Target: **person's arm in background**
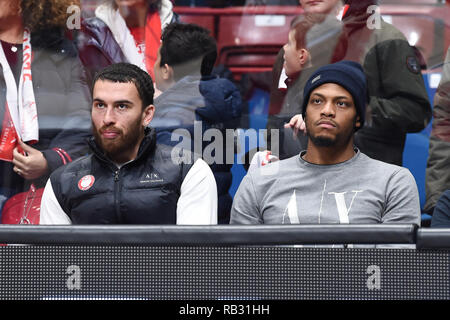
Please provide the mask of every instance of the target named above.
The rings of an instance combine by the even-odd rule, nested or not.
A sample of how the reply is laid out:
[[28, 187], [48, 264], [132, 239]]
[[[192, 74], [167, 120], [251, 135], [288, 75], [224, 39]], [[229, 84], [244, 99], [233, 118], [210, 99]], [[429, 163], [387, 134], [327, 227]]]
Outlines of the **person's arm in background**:
[[434, 228], [450, 228], [450, 188], [443, 193], [442, 194], [436, 204], [431, 223], [431, 227]]
[[[70, 42], [66, 41], [61, 52], [52, 53], [47, 60], [58, 59], [59, 63], [55, 67], [50, 76], [46, 78], [47, 88], [51, 88], [52, 81], [58, 82], [59, 87], [65, 84], [65, 91], [55, 88], [52, 94], [64, 103], [56, 102], [50, 98], [43, 101], [43, 116], [39, 118], [39, 143], [35, 145], [26, 145], [20, 142], [21, 149], [26, 151], [22, 154], [19, 148], [15, 148], [13, 162], [15, 166], [14, 170], [20, 169], [20, 174], [24, 179], [31, 180], [46, 177], [59, 167], [86, 153], [87, 149], [86, 138], [91, 134], [90, 125], [90, 105], [89, 90], [86, 82], [84, 70], [78, 58], [75, 54], [75, 48]], [[35, 92], [42, 97], [46, 91], [41, 92]], [[58, 58], [49, 58], [56, 55]], [[70, 44], [70, 48], [64, 46]]]
[[86, 154], [88, 150], [86, 140], [91, 134], [91, 123], [90, 116], [91, 100], [84, 69], [79, 59], [75, 57], [68, 59], [69, 77], [68, 82], [70, 85], [66, 94], [66, 105], [61, 107], [65, 108], [65, 113], [55, 126], [60, 130], [52, 139], [48, 149], [42, 151], [47, 160], [50, 172], [52, 172], [60, 166], [70, 162], [75, 159]]
[[444, 192], [436, 203], [436, 206], [434, 210], [433, 217], [431, 220], [431, 228], [450, 228], [450, 189], [448, 189], [448, 190]]
[[[120, 48], [114, 39], [114, 36], [110, 30], [103, 21], [94, 17], [82, 21], [81, 30], [78, 32], [76, 41], [80, 59], [85, 69], [87, 82], [90, 88], [96, 72], [111, 64], [119, 62], [127, 61]], [[99, 38], [102, 34], [103, 39]]]
[[425, 212], [432, 214], [437, 201], [441, 195], [445, 190], [450, 189], [450, 46], [447, 52], [447, 56], [444, 65], [442, 78], [436, 93], [434, 101], [432, 130], [430, 135], [429, 144], [429, 154], [427, 163], [425, 184], [426, 198], [426, 202], [424, 208]]
[[[368, 52], [363, 66], [365, 70], [370, 70], [367, 74], [368, 80], [368, 91], [373, 94], [369, 97], [369, 108], [371, 115], [371, 119], [376, 127], [383, 127], [386, 123], [398, 128], [405, 132], [411, 133], [423, 130], [431, 119], [431, 108], [422, 75], [419, 62], [413, 49], [405, 39], [389, 39], [381, 42], [376, 45]], [[370, 125], [370, 119], [368, 118], [365, 125]]]

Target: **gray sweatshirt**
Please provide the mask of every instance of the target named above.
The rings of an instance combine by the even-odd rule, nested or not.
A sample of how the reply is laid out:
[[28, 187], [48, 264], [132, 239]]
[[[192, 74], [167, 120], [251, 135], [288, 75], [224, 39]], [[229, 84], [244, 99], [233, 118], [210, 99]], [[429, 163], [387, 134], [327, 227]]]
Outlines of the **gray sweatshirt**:
[[408, 169], [372, 159], [357, 150], [354, 157], [342, 163], [334, 165], [318, 165], [306, 162], [299, 155], [258, 168], [251, 168], [242, 181], [235, 196], [231, 213], [231, 224], [344, 224], [399, 223], [420, 225], [421, 212], [418, 192], [415, 180]]

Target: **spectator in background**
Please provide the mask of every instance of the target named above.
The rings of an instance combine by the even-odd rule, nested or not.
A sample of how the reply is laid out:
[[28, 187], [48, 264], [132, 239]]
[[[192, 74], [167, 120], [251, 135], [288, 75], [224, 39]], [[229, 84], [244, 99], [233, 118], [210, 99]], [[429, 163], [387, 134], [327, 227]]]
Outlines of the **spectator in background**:
[[[318, 67], [325, 65], [331, 62], [332, 54], [331, 48], [335, 47], [337, 35], [340, 33], [340, 23], [336, 17], [342, 5], [340, 0], [309, 1], [301, 0], [299, 2], [304, 11], [303, 15], [293, 20], [291, 27], [297, 22], [303, 19], [309, 22], [312, 26], [308, 30], [304, 30], [305, 34], [303, 36], [306, 47], [311, 51], [310, 55], [314, 58], [314, 65]], [[282, 114], [287, 114], [289, 117], [298, 112], [301, 101], [297, 102], [297, 105], [292, 105], [293, 101], [284, 101], [287, 93], [286, 77], [284, 66], [284, 46], [278, 53], [272, 72], [272, 85], [270, 94], [269, 115]], [[303, 78], [303, 84], [307, 80], [310, 74]], [[299, 33], [296, 37], [300, 37]]]
[[172, 12], [173, 6], [171, 0], [108, 0], [103, 4], [98, 6], [95, 11], [95, 17], [87, 19], [82, 22], [82, 29], [79, 35], [78, 44], [81, 59], [88, 72], [89, 79], [92, 80], [96, 72], [113, 63], [124, 62], [132, 63], [145, 70], [154, 78], [153, 71], [162, 32], [168, 24], [178, 20], [178, 16]]
[[368, 7], [379, 4], [377, 0], [345, 0], [347, 10], [343, 17], [343, 30], [336, 49], [333, 61], [348, 60], [356, 61], [363, 66], [368, 82], [369, 105], [366, 126], [355, 135], [355, 143], [362, 152], [375, 159], [402, 166], [403, 161], [402, 157], [407, 133], [419, 132], [425, 128], [431, 117], [431, 109], [421, 72], [420, 64], [415, 51], [409, 44], [404, 35], [392, 25], [384, 22], [379, 11], [372, 10]]
[[[233, 129], [233, 121], [241, 115], [242, 104], [240, 93], [234, 84], [225, 78], [217, 78], [210, 75], [217, 56], [216, 42], [209, 34], [209, 30], [193, 24], [172, 23], [163, 31], [162, 42], [154, 69], [156, 86], [163, 93], [155, 99], [155, 118], [152, 123], [152, 127], [156, 128], [158, 143], [181, 146], [200, 154], [196, 156], [202, 157], [206, 146], [203, 140], [203, 133], [208, 129], [214, 128], [221, 138], [226, 138], [225, 129], [229, 128]], [[231, 167], [233, 163], [226, 163], [226, 152], [234, 154], [234, 150], [225, 150], [225, 139], [221, 143], [222, 150], [214, 150], [210, 159], [205, 159], [213, 171], [218, 187], [218, 221], [222, 224], [228, 224], [231, 207], [232, 199], [228, 192], [232, 181]], [[180, 129], [185, 129], [181, 142], [179, 142]], [[201, 135], [196, 132], [195, 121], [199, 127]]]
[[433, 113], [433, 120], [432, 129], [430, 137], [429, 152], [426, 174], [426, 202], [424, 207], [424, 211], [433, 215], [433, 220], [435, 219], [433, 211], [436, 203], [444, 191], [450, 189], [450, 48], [448, 48], [446, 58], [443, 67], [443, 71], [441, 80], [435, 95]]
[[431, 225], [432, 228], [450, 228], [450, 189], [448, 189], [442, 193], [435, 206], [434, 211], [432, 218]]
[[418, 191], [414, 178], [407, 169], [372, 159], [353, 146], [355, 131], [362, 130], [365, 122], [365, 111], [367, 102], [366, 79], [361, 65], [352, 61], [343, 61], [322, 67], [312, 74], [305, 86], [302, 106], [308, 137], [307, 149], [294, 157], [255, 168], [251, 167], [241, 183], [234, 199], [231, 215], [231, 224], [333, 224], [400, 223], [420, 225], [420, 207]]
[[[288, 91], [284, 99], [283, 107], [287, 109], [296, 105], [295, 110], [301, 110], [300, 104], [303, 98], [303, 88], [308, 78], [312, 74], [311, 54], [306, 44], [306, 36], [308, 32], [314, 25], [311, 21], [302, 16], [293, 20], [288, 37], [288, 41], [283, 47], [283, 72], [286, 77], [285, 81]], [[298, 149], [305, 149], [307, 141], [306, 137], [297, 135], [297, 128], [293, 126], [294, 132], [290, 133], [290, 127], [286, 126], [286, 130], [281, 129], [280, 133], [279, 148], [279, 152], [275, 152], [280, 158], [284, 159], [293, 149], [293, 154], [298, 153]], [[283, 117], [275, 116], [269, 116], [269, 123], [278, 123], [280, 126], [284, 121]], [[269, 149], [277, 150], [272, 144], [272, 136], [269, 130], [267, 140]]]
[[64, 37], [64, 29], [68, 18], [67, 9], [71, 4], [80, 4], [73, 0], [54, 0], [32, 1], [2, 0], [0, 6], [0, 151], [0, 213], [5, 200], [13, 195], [31, 189], [34, 205], [39, 205], [40, 200], [34, 199], [34, 188], [43, 187], [51, 172], [88, 151], [85, 139], [89, 132], [90, 123], [89, 118], [90, 98], [82, 66], [77, 56], [76, 49], [71, 42]]
[[152, 81], [148, 73], [133, 64], [121, 63], [111, 65], [99, 72], [94, 80], [92, 116], [93, 137], [88, 140], [92, 153], [54, 172], [48, 181], [43, 194], [40, 220], [40, 224], [190, 224], [197, 225], [217, 223], [217, 196], [216, 185], [211, 170], [203, 160], [174, 161], [171, 147], [156, 144], [155, 130], [147, 128], [154, 115], [153, 97], [154, 91]]

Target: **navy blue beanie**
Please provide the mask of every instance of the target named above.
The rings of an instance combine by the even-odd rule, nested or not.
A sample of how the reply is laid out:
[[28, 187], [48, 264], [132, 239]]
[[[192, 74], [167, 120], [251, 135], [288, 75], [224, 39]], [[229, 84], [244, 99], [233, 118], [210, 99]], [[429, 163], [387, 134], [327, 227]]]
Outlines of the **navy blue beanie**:
[[302, 114], [305, 119], [306, 110], [310, 97], [311, 92], [316, 88], [327, 83], [334, 83], [339, 85], [346, 89], [352, 96], [356, 107], [357, 114], [360, 118], [361, 127], [363, 126], [365, 118], [366, 106], [368, 101], [366, 77], [360, 64], [352, 61], [344, 61], [346, 60], [324, 66], [315, 71], [308, 80], [304, 88], [303, 95], [303, 99]]

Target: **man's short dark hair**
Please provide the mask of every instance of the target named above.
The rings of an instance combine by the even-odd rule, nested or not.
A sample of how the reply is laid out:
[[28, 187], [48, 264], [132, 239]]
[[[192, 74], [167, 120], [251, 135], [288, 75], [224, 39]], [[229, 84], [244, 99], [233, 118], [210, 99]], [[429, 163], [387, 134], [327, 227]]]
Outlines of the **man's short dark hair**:
[[[210, 75], [214, 66], [217, 56], [217, 48], [215, 39], [210, 35], [209, 30], [195, 24], [173, 23], [167, 26], [164, 30], [161, 37], [162, 43], [160, 49], [160, 54], [161, 58], [160, 65], [161, 67], [166, 64], [170, 66], [174, 69], [175, 77], [178, 80], [189, 73], [200, 70], [202, 76]], [[179, 65], [183, 66], [176, 70]]]
[[130, 82], [134, 83], [136, 87], [143, 104], [143, 109], [149, 105], [153, 104], [154, 89], [153, 82], [149, 74], [136, 65], [128, 63], [117, 63], [108, 66], [98, 72], [95, 76], [93, 82], [92, 89], [98, 80], [105, 80], [113, 82], [126, 83]]
[[314, 24], [314, 23], [308, 20], [303, 16], [299, 16], [293, 20], [291, 24], [290, 29], [291, 31], [295, 31], [294, 38], [295, 36], [296, 45], [296, 49], [308, 48], [307, 47], [307, 40], [306, 42], [308, 32]]

